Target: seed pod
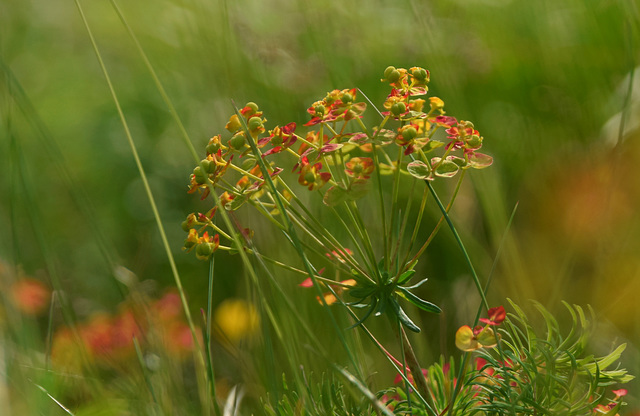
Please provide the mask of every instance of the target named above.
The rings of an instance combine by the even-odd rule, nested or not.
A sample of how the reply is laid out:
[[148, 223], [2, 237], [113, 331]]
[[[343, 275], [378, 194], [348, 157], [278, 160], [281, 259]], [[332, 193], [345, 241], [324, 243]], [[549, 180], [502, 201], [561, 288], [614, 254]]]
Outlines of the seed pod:
[[258, 111], [258, 106], [256, 103], [252, 102], [248, 102], [245, 106], [245, 107], [249, 107], [251, 110], [245, 114], [248, 116], [250, 116], [254, 114]]
[[193, 174], [195, 178], [196, 183], [200, 185], [204, 184], [206, 182], [206, 178], [202, 171], [201, 167], [199, 166], [198, 166], [193, 170]]
[[391, 83], [393, 83], [397, 82], [400, 78], [400, 73], [395, 67], [391, 66], [390, 66], [385, 69], [384, 76], [387, 81]]
[[211, 255], [213, 251], [213, 249], [212, 244], [208, 243], [201, 243], [196, 246], [195, 252], [197, 258], [201, 260], [207, 260]]
[[248, 126], [249, 130], [254, 131], [262, 127], [263, 125], [262, 121], [260, 117], [251, 117], [248, 122]]
[[353, 101], [353, 97], [351, 94], [347, 93], [344, 94], [340, 97], [342, 98], [340, 98], [343, 103], [350, 103]]
[[402, 130], [402, 135], [405, 140], [409, 141], [413, 139], [417, 136], [417, 130], [413, 127], [408, 127]]
[[243, 148], [245, 144], [245, 138], [243, 134], [236, 134], [236, 135], [232, 137], [229, 141], [229, 146], [236, 150], [239, 150]]
[[398, 116], [405, 113], [406, 111], [406, 107], [405, 103], [401, 102], [396, 102], [398, 103], [393, 104], [391, 108], [391, 111], [393, 115]]

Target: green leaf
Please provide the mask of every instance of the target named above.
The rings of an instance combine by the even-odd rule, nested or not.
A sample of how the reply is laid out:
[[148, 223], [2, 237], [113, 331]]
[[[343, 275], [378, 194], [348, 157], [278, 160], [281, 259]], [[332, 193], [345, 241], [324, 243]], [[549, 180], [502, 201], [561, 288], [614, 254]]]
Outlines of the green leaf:
[[493, 162], [493, 158], [488, 155], [480, 153], [474, 153], [469, 160], [469, 166], [476, 169], [482, 169], [491, 166]]
[[333, 186], [328, 189], [323, 198], [324, 204], [331, 207], [336, 206], [343, 202], [345, 202], [348, 198], [348, 191], [341, 187], [337, 186]]
[[435, 170], [435, 175], [441, 177], [452, 177], [456, 175], [459, 169], [459, 165], [454, 162], [449, 160], [442, 160], [439, 158], [432, 158], [432, 163], [437, 166]]
[[349, 199], [354, 200], [358, 199], [362, 197], [370, 191], [371, 187], [371, 181], [364, 179], [355, 179], [351, 184], [348, 191], [347, 195]]
[[436, 140], [430, 140], [420, 149], [425, 153], [427, 153], [444, 145], [444, 142], [443, 142]]
[[422, 180], [427, 179], [431, 176], [431, 171], [428, 165], [423, 162], [419, 160], [411, 162], [407, 165], [407, 171], [414, 177]]
[[371, 286], [373, 287], [357, 287], [350, 289], [349, 289], [347, 293], [351, 296], [358, 299], [363, 299], [367, 297], [372, 295], [376, 290], [376, 286]]
[[388, 301], [388, 297], [384, 295], [380, 297], [377, 307], [374, 314], [376, 317], [381, 315], [385, 312], [387, 305]]
[[379, 146], [383, 146], [393, 142], [397, 133], [391, 130], [386, 129], [382, 129], [379, 134], [375, 135], [373, 142], [377, 145]]
[[403, 287], [402, 289], [411, 290], [413, 290], [419, 287], [423, 284], [428, 281], [428, 278], [425, 278], [414, 285], [410, 286]]
[[583, 368], [593, 374], [594, 374], [597, 368], [600, 370], [605, 370], [609, 366], [615, 362], [618, 361], [622, 353], [626, 348], [626, 343], [622, 343], [624, 344], [619, 345], [616, 349], [606, 356], [596, 360], [592, 362], [587, 361], [593, 361], [588, 357], [582, 360], [578, 360], [579, 364], [582, 364]]
[[408, 301], [419, 308], [425, 311], [435, 313], [441, 313], [441, 309], [436, 305], [421, 298], [412, 293], [404, 287], [399, 287], [397, 288], [400, 292], [400, 295]]
[[377, 299], [374, 298], [372, 303], [367, 311], [362, 318], [361, 318], [355, 323], [347, 328], [347, 329], [351, 329], [356, 327], [362, 324], [372, 313], [376, 308], [377, 304]]
[[420, 332], [420, 328], [410, 319], [399, 304], [395, 298], [391, 297], [390, 296], [389, 300], [393, 308], [395, 313], [399, 319], [402, 324], [412, 331], [418, 333]]
[[412, 278], [415, 273], [415, 270], [409, 270], [400, 275], [400, 276], [398, 280], [398, 285], [402, 285], [406, 283]]
[[466, 160], [463, 158], [456, 156], [448, 156], [445, 161], [449, 161], [455, 163], [460, 168], [464, 168], [467, 164]]

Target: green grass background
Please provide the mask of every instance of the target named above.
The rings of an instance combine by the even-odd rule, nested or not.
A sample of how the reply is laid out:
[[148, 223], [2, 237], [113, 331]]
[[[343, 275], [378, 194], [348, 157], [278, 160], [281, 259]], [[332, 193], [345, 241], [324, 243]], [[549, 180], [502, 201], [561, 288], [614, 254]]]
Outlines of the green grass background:
[[[640, 183], [636, 168], [640, 160], [640, 81], [628, 87], [640, 50], [640, 12], [637, 2], [572, 0], [527, 2], [514, 0], [378, 1], [138, 1], [119, 4], [158, 74], [197, 149], [201, 150], [211, 136], [223, 131], [234, 102], [256, 101], [271, 125], [306, 121], [306, 107], [332, 89], [358, 87], [379, 104], [388, 90], [380, 81], [385, 66], [423, 66], [431, 71], [430, 93], [444, 99], [448, 113], [473, 122], [485, 138], [483, 150], [496, 160], [489, 170], [471, 172], [452, 215], [482, 278], [488, 275], [512, 208], [519, 200], [519, 207], [488, 296], [496, 305], [509, 296], [522, 304], [532, 298], [561, 313], [560, 301], [593, 305], [604, 323], [598, 337], [605, 346], [614, 339], [631, 341], [625, 360], [632, 373], [639, 374], [640, 310], [636, 304], [640, 286]], [[80, 318], [100, 309], [111, 310], [122, 300], [122, 289], [113, 276], [111, 265], [123, 265], [159, 289], [174, 284], [165, 253], [119, 118], [74, 2], [2, 0], [0, 8], [0, 259], [21, 265], [28, 274], [58, 275]], [[107, 66], [146, 170], [194, 312], [206, 304], [207, 266], [180, 251], [184, 237], [180, 224], [188, 213], [203, 208], [195, 197], [185, 194], [193, 161], [138, 52], [108, 1], [81, 2]], [[478, 299], [459, 251], [445, 228], [421, 263], [421, 272], [430, 277], [427, 298], [443, 306], [445, 318], [423, 317], [424, 335], [417, 343], [427, 362], [441, 353], [453, 353], [453, 332], [472, 318]], [[219, 255], [214, 305], [231, 296], [246, 296], [247, 287], [239, 258]], [[260, 230], [260, 221], [246, 216], [247, 224]], [[287, 285], [295, 292], [296, 278], [287, 275]], [[619, 135], [622, 114], [625, 134]]]

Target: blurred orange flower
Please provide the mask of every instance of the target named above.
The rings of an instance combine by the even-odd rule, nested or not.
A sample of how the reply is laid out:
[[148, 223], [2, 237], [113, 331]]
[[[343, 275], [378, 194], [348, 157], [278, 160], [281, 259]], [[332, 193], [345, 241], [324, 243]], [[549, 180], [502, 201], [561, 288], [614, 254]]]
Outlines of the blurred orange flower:
[[45, 284], [38, 280], [30, 278], [21, 278], [14, 283], [11, 287], [11, 297], [16, 308], [25, 314], [37, 316], [45, 312], [49, 304], [51, 296], [51, 291]]

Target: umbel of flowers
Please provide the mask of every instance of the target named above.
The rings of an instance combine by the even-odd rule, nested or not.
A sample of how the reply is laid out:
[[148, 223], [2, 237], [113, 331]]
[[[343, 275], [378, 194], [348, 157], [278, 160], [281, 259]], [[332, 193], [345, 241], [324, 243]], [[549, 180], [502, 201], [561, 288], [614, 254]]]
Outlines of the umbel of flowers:
[[[218, 250], [251, 250], [251, 229], [241, 229], [245, 246], [238, 248], [230, 232], [218, 226], [215, 217], [220, 208], [230, 213], [248, 204], [286, 233], [290, 233], [289, 222], [295, 225], [295, 232], [310, 234], [314, 251], [343, 253], [340, 259], [329, 257], [333, 265], [349, 275], [349, 284], [323, 278], [314, 266], [300, 273], [333, 292], [340, 287], [369, 308], [364, 316], [377, 316], [388, 310], [408, 328], [416, 332], [420, 330], [408, 317], [397, 300], [405, 300], [428, 312], [440, 312], [438, 307], [412, 293], [425, 279], [416, 285], [406, 286], [414, 276], [414, 266], [430, 241], [414, 244], [422, 215], [419, 211], [409, 247], [399, 247], [402, 235], [398, 235], [398, 190], [402, 182], [410, 179], [431, 182], [439, 178], [451, 178], [470, 168], [479, 169], [492, 165], [492, 158], [479, 152], [484, 140], [472, 123], [445, 114], [443, 99], [427, 96], [430, 72], [417, 66], [409, 69], [388, 67], [382, 80], [391, 89], [378, 111], [356, 87], [331, 91], [308, 107], [309, 121], [301, 127], [292, 122], [268, 127], [266, 117], [255, 102], [248, 103], [230, 116], [225, 133], [213, 136], [206, 146], [206, 155], [190, 176], [189, 193], [199, 193], [204, 200], [213, 193], [215, 205], [206, 213], [191, 213], [183, 223], [183, 230], [188, 233], [184, 246], [185, 250], [194, 252], [199, 259], [206, 260]], [[352, 238], [348, 245], [335, 238], [310, 212], [298, 196], [302, 192], [321, 193], [323, 204], [330, 210], [343, 209], [350, 223]], [[374, 244], [361, 219], [356, 201], [373, 191], [378, 195], [384, 229], [382, 244]], [[372, 107], [380, 121], [366, 126], [362, 115]], [[384, 175], [393, 176], [390, 202], [381, 180]], [[375, 246], [384, 246], [383, 253], [376, 252]], [[408, 235], [410, 227], [401, 227]]]

